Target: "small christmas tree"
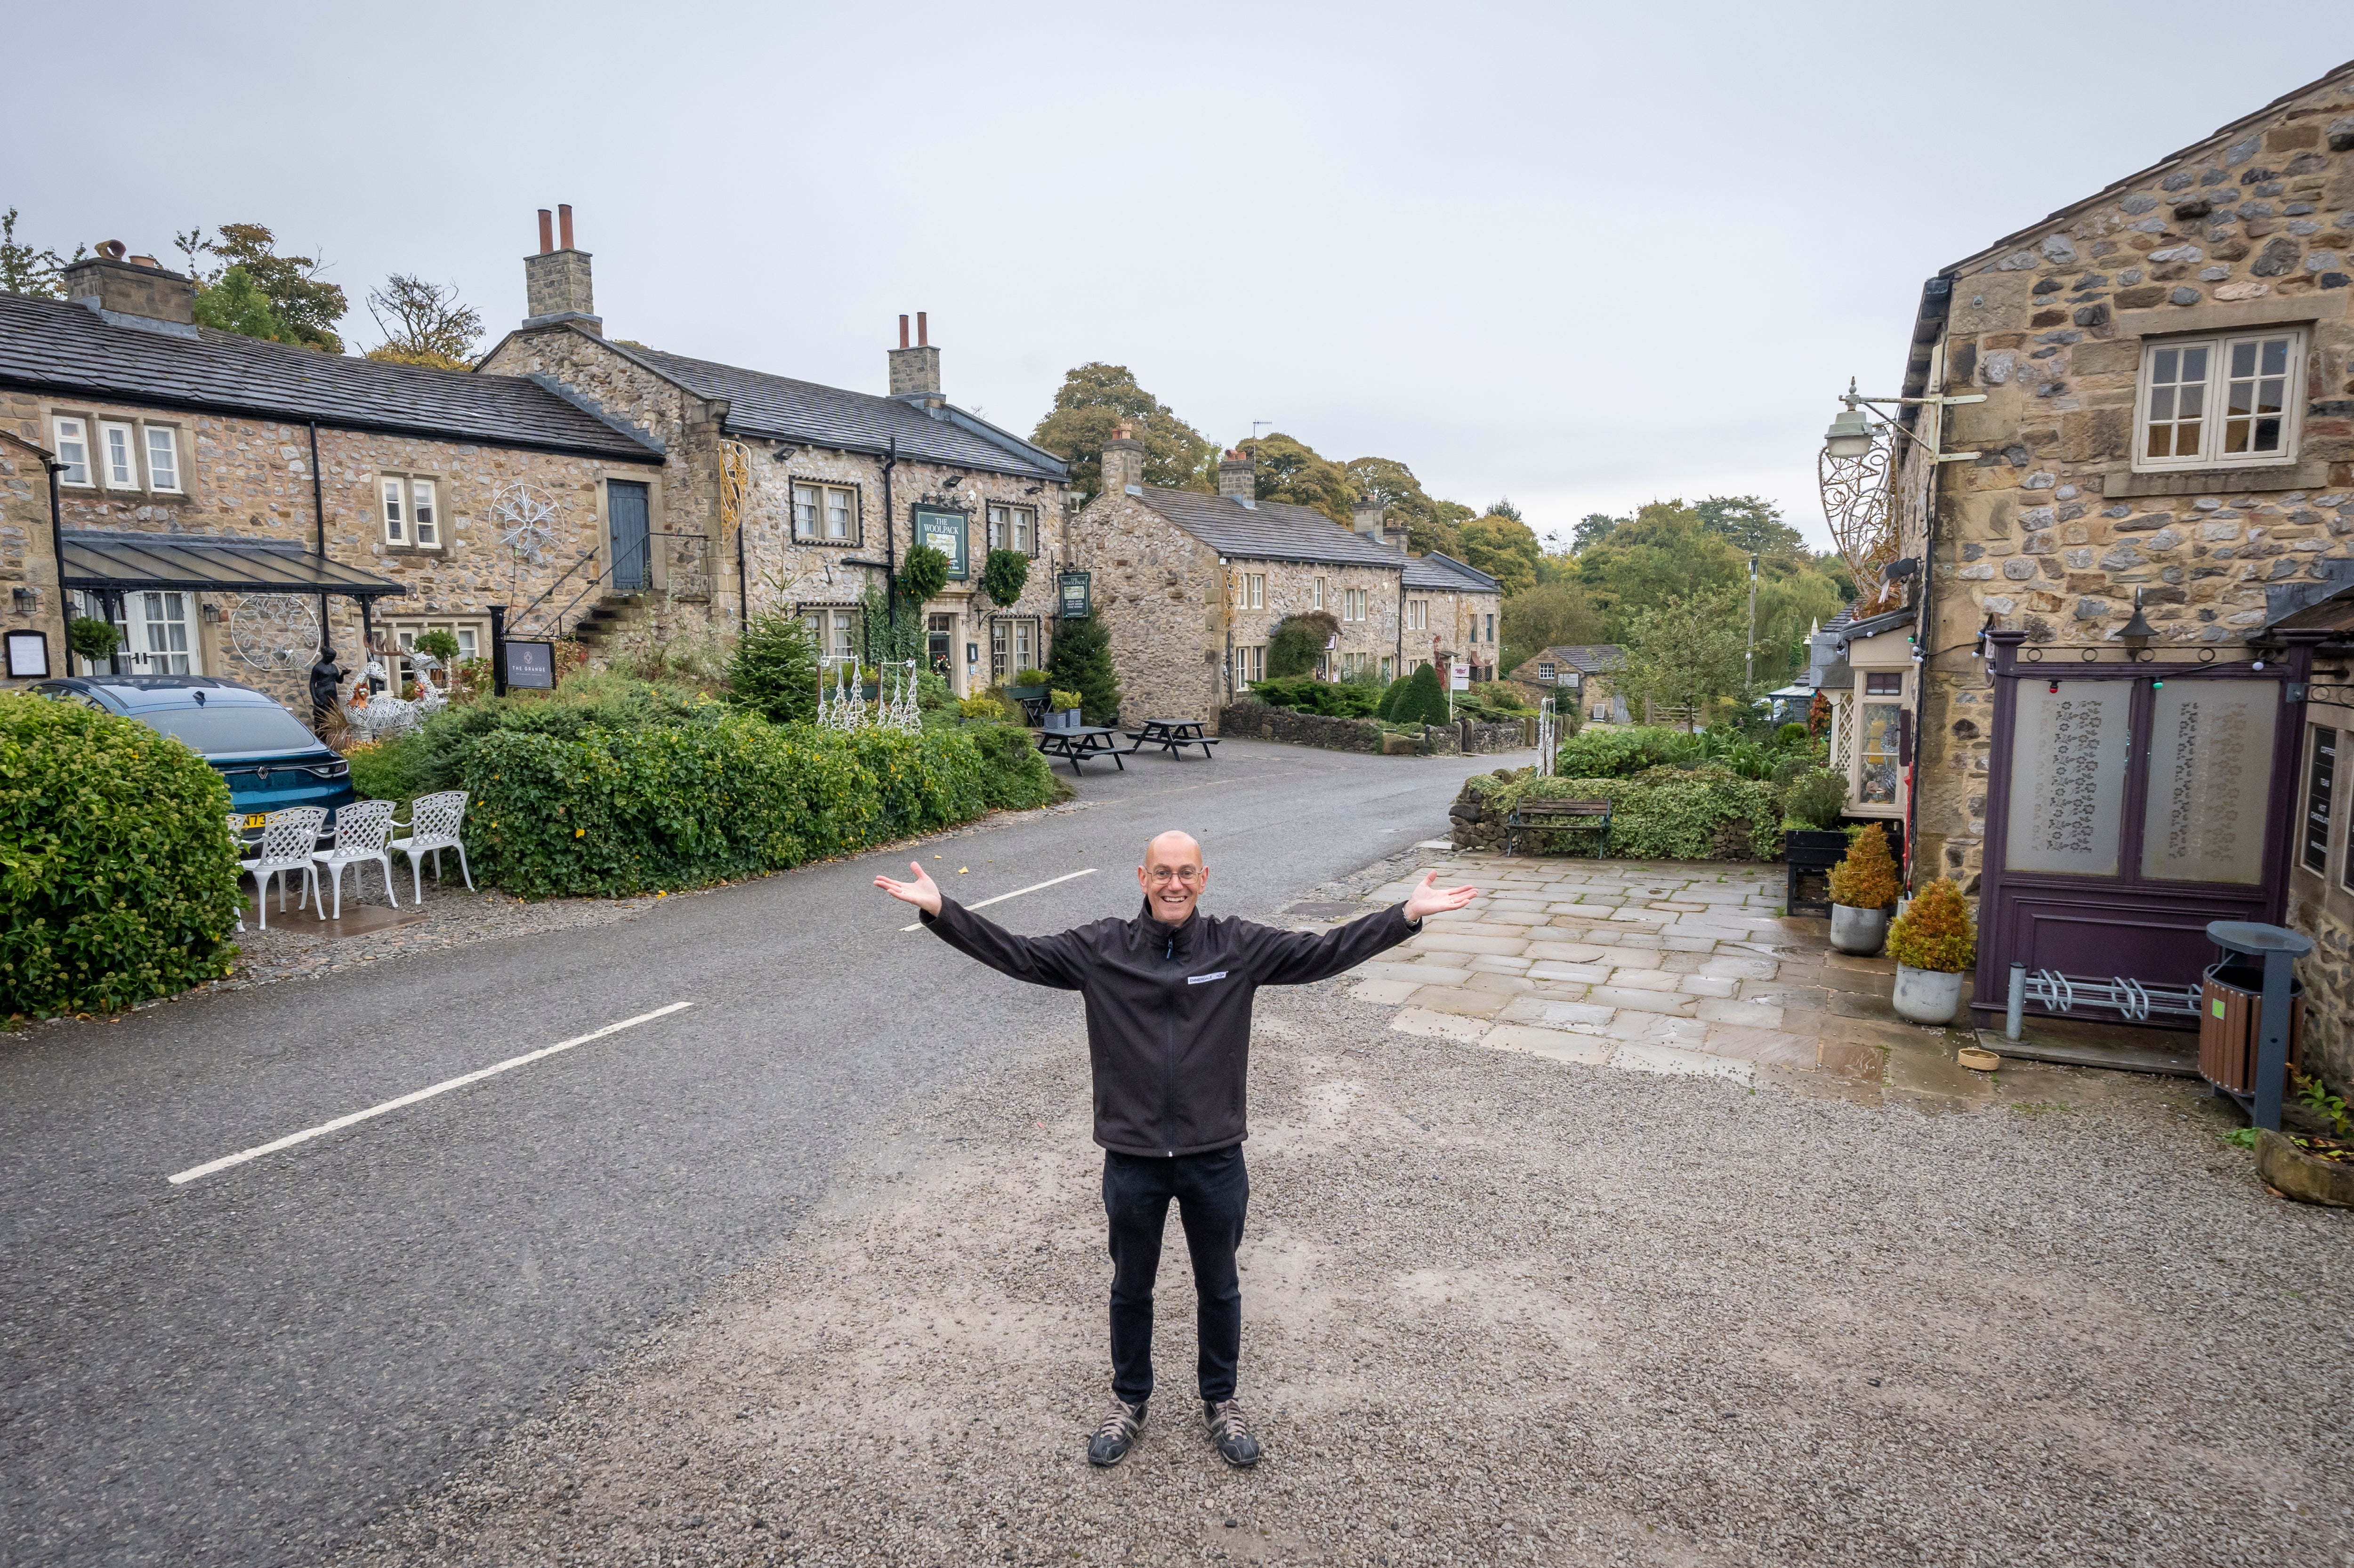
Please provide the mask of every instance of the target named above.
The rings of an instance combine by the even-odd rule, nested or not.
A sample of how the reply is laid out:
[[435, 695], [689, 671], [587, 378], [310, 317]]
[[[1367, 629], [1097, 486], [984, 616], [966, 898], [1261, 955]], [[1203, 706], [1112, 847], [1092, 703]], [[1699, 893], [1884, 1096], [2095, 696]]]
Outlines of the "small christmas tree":
[[1895, 869], [1881, 824], [1872, 823], [1857, 833], [1842, 861], [1829, 874], [1829, 889], [1833, 904], [1861, 909], [1881, 909], [1896, 901], [1900, 889]]
[[1447, 698], [1434, 665], [1426, 663], [1417, 667], [1405, 683], [1405, 689], [1394, 704], [1390, 717], [1393, 722], [1405, 725], [1424, 724], [1443, 726], [1450, 722]]
[[1051, 688], [1080, 694], [1084, 720], [1090, 726], [1109, 726], [1117, 721], [1121, 697], [1117, 673], [1109, 650], [1108, 630], [1092, 607], [1086, 617], [1059, 622], [1047, 667]]
[[819, 683], [818, 652], [808, 626], [796, 617], [775, 612], [764, 612], [753, 616], [728, 666], [729, 695], [734, 702], [776, 723], [809, 722], [815, 717]]

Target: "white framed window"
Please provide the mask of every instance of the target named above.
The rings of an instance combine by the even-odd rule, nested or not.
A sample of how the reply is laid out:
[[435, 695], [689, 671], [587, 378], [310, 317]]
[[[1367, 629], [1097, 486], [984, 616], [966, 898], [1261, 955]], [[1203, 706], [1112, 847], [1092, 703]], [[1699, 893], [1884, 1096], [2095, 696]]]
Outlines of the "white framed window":
[[1488, 613], [1486, 617], [1486, 641], [1491, 645], [1496, 641], [1495, 624], [1496, 616], [1492, 613]]
[[1548, 662], [1541, 662], [1538, 666], [1538, 678], [1540, 683], [1550, 683], [1555, 682], [1557, 672], [1557, 664]]
[[[388, 634], [393, 655], [385, 660], [387, 679], [393, 683], [393, 694], [400, 694], [419, 677], [418, 669], [408, 657], [419, 637], [430, 630], [449, 631], [458, 645], [457, 663], [486, 656], [490, 646], [488, 621], [454, 619], [398, 620], [388, 623], [381, 636]], [[445, 685], [451, 676], [444, 670], [436, 683]]]
[[1236, 680], [1239, 685], [1265, 680], [1265, 662], [1266, 649], [1264, 645], [1239, 646], [1235, 649]]
[[410, 482], [411, 524], [415, 543], [419, 548], [439, 548], [439, 517], [435, 481], [413, 478]]
[[991, 621], [991, 658], [992, 683], [1005, 683], [1020, 670], [1037, 668], [1037, 652], [1039, 641], [1039, 621], [1030, 618], [997, 618]]
[[793, 534], [796, 541], [856, 544], [860, 535], [857, 492], [851, 487], [798, 482], [792, 486]]
[[992, 504], [987, 508], [987, 532], [990, 549], [1009, 549], [1034, 556], [1036, 531], [1034, 508]]
[[396, 476], [384, 476], [380, 482], [380, 490], [383, 529], [387, 543], [403, 546], [408, 543], [407, 516], [408, 511], [404, 482]]
[[101, 472], [106, 488], [112, 490], [136, 490], [140, 488], [136, 434], [133, 427], [127, 423], [106, 422], [100, 425]]
[[201, 663], [191, 631], [193, 594], [173, 591], [142, 591], [124, 596], [134, 672], [144, 674], [201, 674]]
[[378, 483], [385, 539], [388, 545], [419, 549], [439, 549], [440, 546], [437, 481], [410, 475], [382, 475]]
[[80, 418], [59, 416], [53, 418], [52, 445], [61, 468], [60, 482], [69, 486], [89, 487], [93, 483], [87, 422]]
[[1313, 579], [1313, 609], [1323, 610], [1326, 606], [1326, 579], [1320, 575]]
[[2273, 329], [2241, 335], [2155, 340], [2145, 344], [2138, 396], [2133, 467], [2139, 471], [2267, 464], [2291, 461], [2296, 451], [2305, 358], [2302, 329]]
[[1257, 609], [1266, 608], [1266, 575], [1262, 573], [1236, 573], [1236, 604], [1238, 609]]
[[149, 488], [156, 492], [177, 493], [180, 488], [176, 430], [169, 426], [149, 425], [143, 428], [147, 461]]
[[847, 656], [859, 654], [861, 651], [858, 631], [858, 609], [852, 608], [832, 607], [811, 607], [801, 611], [800, 619], [810, 630], [821, 656]]
[[1344, 622], [1361, 622], [1367, 619], [1368, 590], [1357, 588], [1345, 588], [1341, 594], [1341, 618]]
[[1406, 630], [1427, 630], [1429, 600], [1422, 599], [1407, 600], [1407, 615]]

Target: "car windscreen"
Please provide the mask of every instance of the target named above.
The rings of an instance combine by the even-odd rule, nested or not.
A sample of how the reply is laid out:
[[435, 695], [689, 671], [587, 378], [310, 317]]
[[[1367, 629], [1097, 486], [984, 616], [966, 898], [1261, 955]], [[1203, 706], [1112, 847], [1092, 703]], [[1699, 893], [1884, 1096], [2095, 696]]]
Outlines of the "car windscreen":
[[276, 706], [219, 705], [212, 706], [146, 710], [131, 715], [164, 734], [178, 738], [206, 756], [318, 749], [320, 741], [286, 710]]

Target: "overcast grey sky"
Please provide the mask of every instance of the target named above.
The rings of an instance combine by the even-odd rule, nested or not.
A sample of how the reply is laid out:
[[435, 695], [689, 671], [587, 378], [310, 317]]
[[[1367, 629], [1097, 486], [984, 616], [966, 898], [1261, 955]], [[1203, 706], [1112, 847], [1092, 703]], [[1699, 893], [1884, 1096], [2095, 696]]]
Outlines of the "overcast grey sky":
[[675, 351], [879, 393], [897, 313], [928, 310], [951, 398], [1026, 435], [1072, 365], [1118, 362], [1209, 437], [1231, 444], [1262, 418], [1337, 460], [1376, 454], [1407, 461], [1433, 493], [1479, 505], [1509, 493], [1542, 532], [1658, 496], [1760, 492], [1823, 543], [1813, 454], [1848, 376], [1893, 393], [1921, 282], [1941, 266], [2203, 135], [2354, 56], [2354, 12], [2311, 3], [2267, 13], [2264, 26], [2221, 26], [2212, 4], [1993, 3], [1966, 8], [1850, 5], [1157, 6], [1093, 5], [193, 6], [132, 2], [98, 13], [50, 6], [14, 14], [0, 205], [21, 207], [20, 236], [60, 248], [112, 238], [168, 259], [175, 229], [255, 220], [327, 257], [356, 307], [345, 330], [355, 349], [378, 340], [358, 301], [393, 270], [455, 282], [495, 333], [518, 321], [537, 207], [572, 203], [608, 332]]

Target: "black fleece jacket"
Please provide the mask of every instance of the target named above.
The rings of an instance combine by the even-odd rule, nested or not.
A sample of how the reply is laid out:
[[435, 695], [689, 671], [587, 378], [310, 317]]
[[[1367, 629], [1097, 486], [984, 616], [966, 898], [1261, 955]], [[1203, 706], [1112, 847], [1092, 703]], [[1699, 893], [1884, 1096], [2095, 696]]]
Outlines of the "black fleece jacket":
[[1094, 1081], [1095, 1141], [1108, 1150], [1134, 1155], [1177, 1156], [1224, 1149], [1246, 1139], [1246, 1089], [1253, 994], [1260, 985], [1310, 983], [1341, 973], [1413, 936], [1419, 928], [1397, 906], [1321, 934], [1288, 931], [1238, 919], [1193, 915], [1173, 928], [1143, 913], [1130, 920], [1108, 919], [1054, 935], [1032, 938], [1016, 935], [943, 897], [939, 916], [923, 915], [923, 924], [959, 950], [1019, 980], [1083, 993]]

